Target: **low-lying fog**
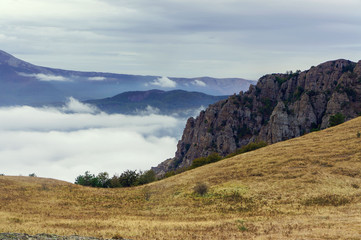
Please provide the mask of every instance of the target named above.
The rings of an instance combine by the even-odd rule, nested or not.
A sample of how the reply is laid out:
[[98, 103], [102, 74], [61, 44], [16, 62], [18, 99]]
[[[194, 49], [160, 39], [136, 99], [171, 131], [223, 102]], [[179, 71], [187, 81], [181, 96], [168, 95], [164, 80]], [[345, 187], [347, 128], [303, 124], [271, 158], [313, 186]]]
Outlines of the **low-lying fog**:
[[39, 177], [48, 177], [73, 182], [77, 176], [87, 171], [97, 174], [106, 170], [110, 175], [119, 174], [128, 169], [135, 170], [147, 170], [168, 158], [173, 157], [176, 150], [177, 141], [181, 136], [186, 120], [171, 116], [166, 116], [155, 114], [156, 111], [144, 112], [136, 116], [116, 114], [107, 114], [98, 110], [92, 106], [83, 104], [71, 97], [66, 105], [58, 108], [52, 107], [37, 108], [26, 106], [0, 108], [0, 174], [29, 176], [33, 172]]

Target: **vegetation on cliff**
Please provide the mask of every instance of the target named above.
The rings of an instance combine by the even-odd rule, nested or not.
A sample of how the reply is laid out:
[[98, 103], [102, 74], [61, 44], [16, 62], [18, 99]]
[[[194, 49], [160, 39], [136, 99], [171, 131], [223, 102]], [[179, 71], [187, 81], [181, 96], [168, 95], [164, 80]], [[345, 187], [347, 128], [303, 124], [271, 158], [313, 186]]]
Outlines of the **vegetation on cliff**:
[[359, 116], [361, 112], [361, 61], [357, 63], [341, 59], [324, 63], [305, 71], [288, 72], [284, 74], [271, 74], [261, 77], [256, 85], [251, 87], [247, 92], [232, 96], [209, 106], [206, 110], [201, 112], [196, 119], [192, 118], [188, 119], [183, 135], [177, 146], [175, 157], [162, 163], [153, 169], [159, 176], [167, 172], [190, 166], [195, 159], [216, 153], [223, 157], [252, 142], [264, 141], [270, 144], [300, 136], [313, 131], [327, 128]]

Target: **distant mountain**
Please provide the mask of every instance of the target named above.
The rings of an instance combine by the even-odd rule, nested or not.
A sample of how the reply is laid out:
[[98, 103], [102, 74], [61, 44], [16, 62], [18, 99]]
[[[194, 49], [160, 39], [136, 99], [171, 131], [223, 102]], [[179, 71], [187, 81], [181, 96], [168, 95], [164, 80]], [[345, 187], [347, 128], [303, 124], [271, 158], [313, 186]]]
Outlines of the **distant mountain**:
[[256, 82], [239, 78], [229, 78], [219, 79], [207, 77], [195, 78], [178, 78], [155, 76], [146, 76], [119, 74], [95, 72], [88, 72], [70, 71], [37, 66], [21, 60], [3, 51], [0, 51], [0, 106], [21, 104], [36, 105], [46, 104], [54, 102], [63, 102], [69, 96], [82, 100], [103, 98], [116, 95], [121, 92], [132, 91], [146, 91], [156, 88], [164, 90], [169, 90], [180, 89], [188, 91], [195, 91], [202, 92], [213, 95], [230, 95], [248, 89], [250, 85]]
[[93, 104], [103, 111], [110, 113], [136, 114], [145, 111], [155, 111], [159, 110], [160, 113], [165, 114], [179, 114], [188, 117], [190, 111], [198, 110], [201, 106], [205, 107], [220, 100], [228, 98], [225, 96], [213, 96], [198, 92], [189, 92], [182, 90], [174, 90], [170, 91], [154, 90], [155, 89], [147, 91], [135, 91], [119, 94], [113, 97], [95, 100], [88, 100], [83, 102]]

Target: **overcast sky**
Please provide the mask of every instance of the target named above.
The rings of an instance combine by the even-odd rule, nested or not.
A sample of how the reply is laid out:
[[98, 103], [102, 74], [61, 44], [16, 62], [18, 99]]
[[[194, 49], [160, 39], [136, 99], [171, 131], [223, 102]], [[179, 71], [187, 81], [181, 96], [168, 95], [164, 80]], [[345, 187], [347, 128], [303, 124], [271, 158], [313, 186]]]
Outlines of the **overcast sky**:
[[361, 57], [361, 0], [171, 0], [0, 0], [0, 48], [18, 57], [35, 64], [66, 69], [164, 76], [193, 77], [205, 76], [222, 77], [240, 77], [257, 80], [261, 76], [268, 73], [299, 69], [303, 70], [328, 60], [342, 58], [358, 61]]
[[[357, 61], [361, 59], [361, 0], [184, 0], [0, 0], [0, 49], [31, 63], [38, 65], [73, 70], [106, 72], [177, 77], [238, 77], [256, 80], [264, 74], [292, 70], [304, 70], [325, 61], [342, 58]], [[72, 99], [65, 108], [36, 108], [26, 107], [0, 108], [0, 174], [13, 175], [35, 173], [40, 176], [61, 179], [73, 182], [76, 176], [88, 170], [96, 174], [105, 170], [111, 174], [120, 173], [127, 169], [147, 169], [173, 156], [186, 120], [152, 114], [135, 116], [107, 115]], [[158, 78], [155, 84], [160, 84], [168, 78]]]

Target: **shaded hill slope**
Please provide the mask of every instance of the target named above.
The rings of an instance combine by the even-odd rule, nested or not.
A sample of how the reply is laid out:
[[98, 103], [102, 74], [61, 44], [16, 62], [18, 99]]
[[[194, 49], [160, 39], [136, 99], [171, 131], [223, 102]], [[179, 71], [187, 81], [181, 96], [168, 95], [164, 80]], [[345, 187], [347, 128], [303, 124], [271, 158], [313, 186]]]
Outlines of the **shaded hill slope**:
[[194, 158], [205, 157], [215, 152], [222, 156], [226, 156], [242, 146], [254, 141], [265, 141], [269, 143], [273, 143], [300, 136], [313, 131], [326, 128], [330, 125], [330, 118], [340, 116], [346, 120], [359, 116], [361, 112], [361, 60], [357, 63], [341, 59], [323, 63], [306, 71], [293, 73], [281, 74], [271, 74], [261, 77], [256, 86], [252, 85], [247, 92], [232, 96], [210, 106], [195, 119], [191, 117], [187, 122], [182, 137], [177, 146], [177, 150], [173, 159], [164, 162], [154, 169], [159, 174], [172, 170], [190, 166]]
[[190, 111], [198, 109], [202, 106], [207, 107], [208, 105], [223, 99], [225, 99], [229, 96], [213, 96], [198, 92], [189, 92], [182, 90], [165, 91], [159, 90], [151, 90], [147, 91], [135, 91], [122, 93], [109, 98], [85, 101], [85, 103], [89, 103], [108, 113], [113, 113], [134, 114], [140, 111], [146, 111], [148, 106], [155, 108], [163, 114], [174, 114], [172, 113], [184, 114]]
[[[134, 239], [358, 239], [361, 233], [361, 220], [360, 216], [361, 202], [361, 138], [357, 136], [361, 129], [361, 118], [356, 118], [338, 126], [290, 140], [274, 144], [264, 148], [192, 170], [146, 186], [122, 189], [97, 189], [84, 187], [54, 180], [37, 178], [0, 176], [0, 232], [53, 233], [60, 235], [69, 235], [76, 234], [111, 238], [117, 236]], [[193, 188], [199, 182], [209, 185], [209, 192], [203, 196], [193, 193]]]

